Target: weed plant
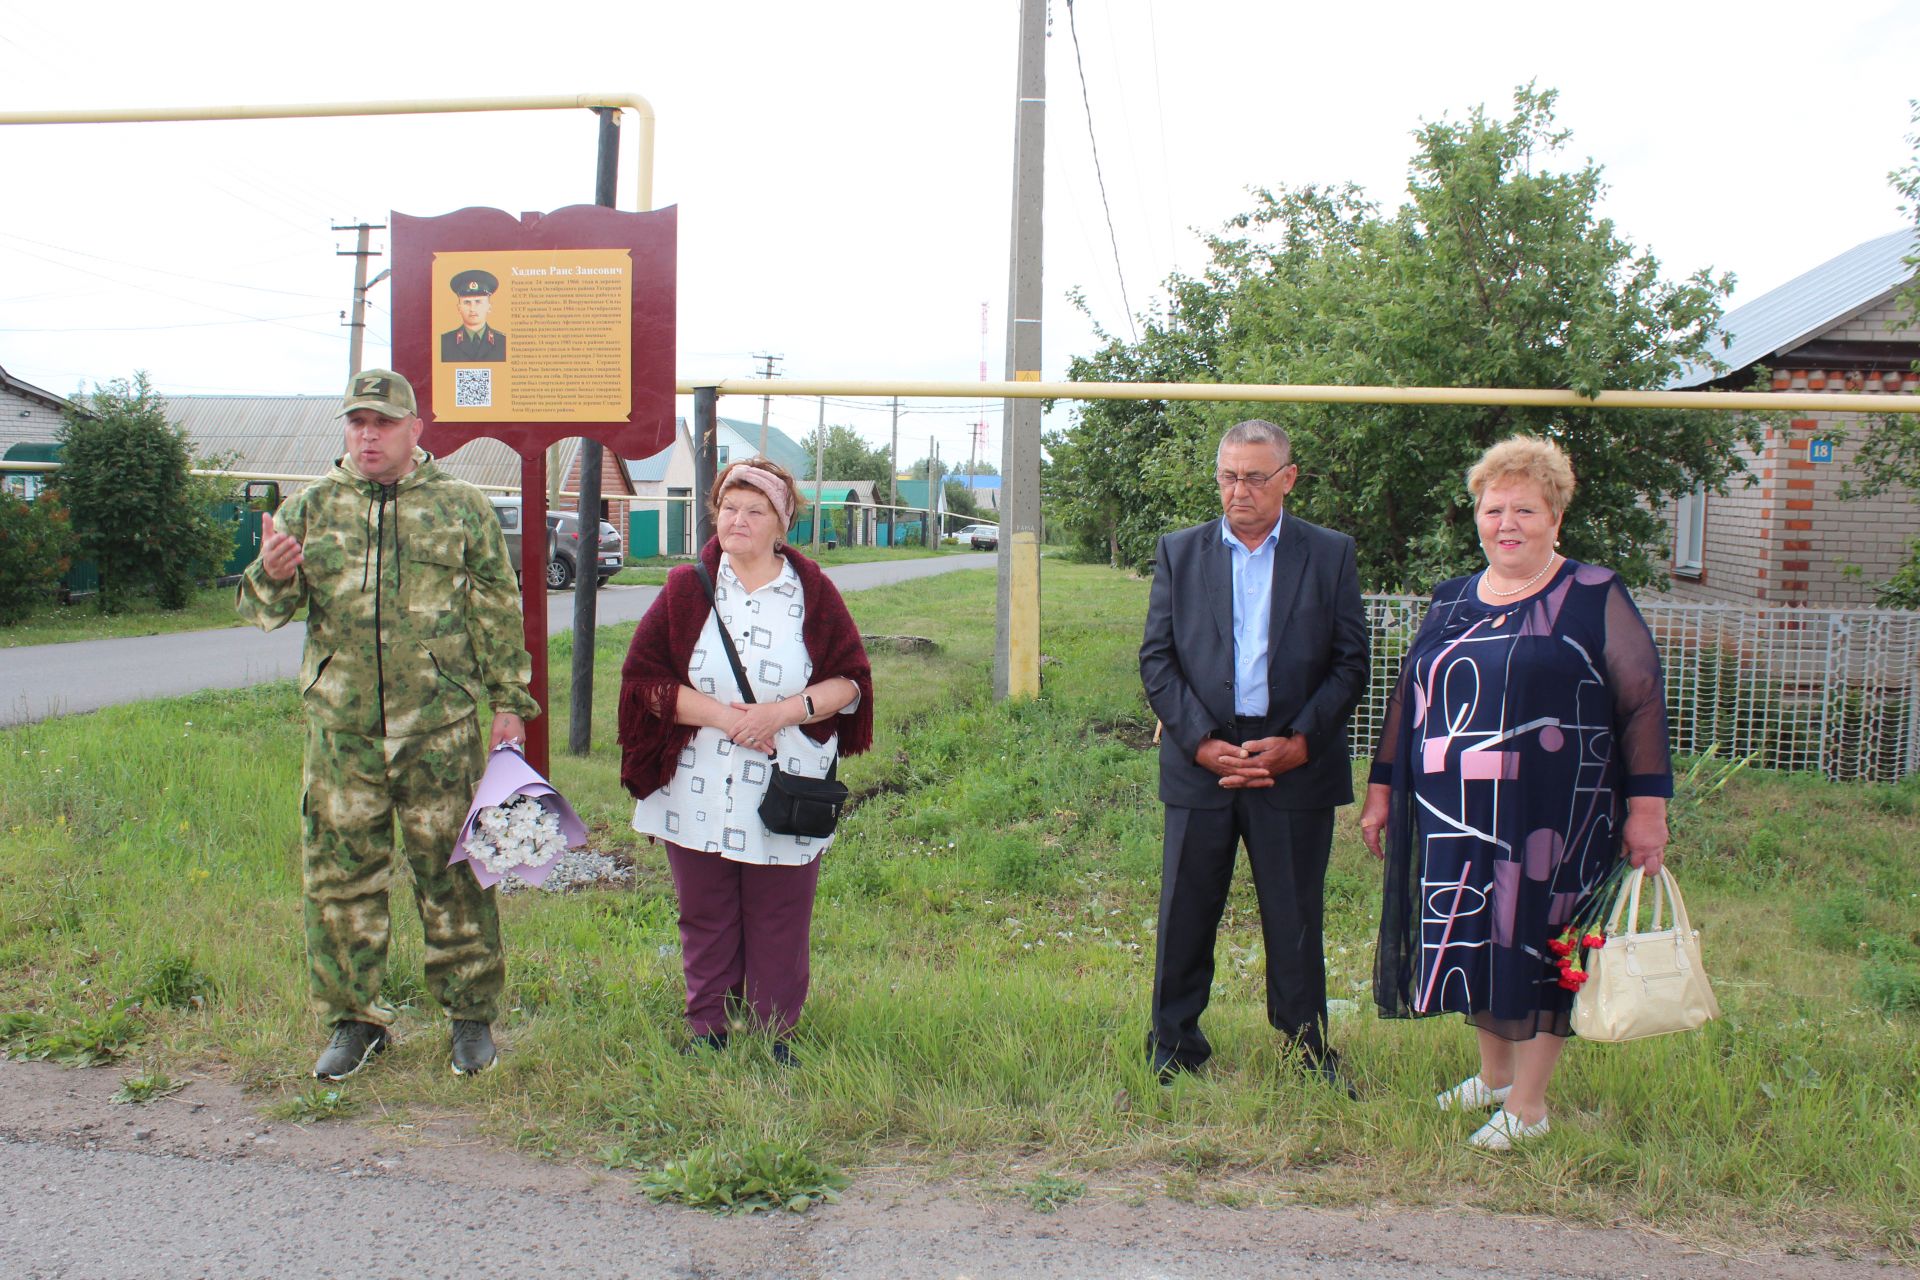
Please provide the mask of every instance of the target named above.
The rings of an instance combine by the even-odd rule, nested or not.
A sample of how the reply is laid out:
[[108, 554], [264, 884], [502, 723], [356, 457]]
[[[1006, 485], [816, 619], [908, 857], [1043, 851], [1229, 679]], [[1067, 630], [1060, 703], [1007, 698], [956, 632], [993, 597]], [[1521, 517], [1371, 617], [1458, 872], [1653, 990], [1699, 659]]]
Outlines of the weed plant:
[[362, 1104], [344, 1088], [314, 1085], [265, 1108], [265, 1114], [271, 1118], [299, 1124], [308, 1124], [349, 1118], [359, 1113]]
[[[1476, 1118], [1436, 1112], [1431, 1097], [1473, 1069], [1472, 1037], [1457, 1019], [1381, 1022], [1369, 996], [1380, 875], [1343, 811], [1327, 883], [1327, 953], [1336, 1042], [1363, 1093], [1355, 1105], [1289, 1070], [1264, 1019], [1264, 958], [1249, 877], [1238, 874], [1222, 929], [1208, 1030], [1218, 1052], [1204, 1073], [1160, 1087], [1143, 1060], [1161, 862], [1153, 726], [1135, 671], [1146, 584], [1103, 568], [1049, 560], [1044, 582], [1043, 697], [1007, 707], [990, 698], [994, 579], [987, 571], [950, 574], [848, 595], [863, 631], [932, 636], [935, 653], [876, 653], [877, 744], [840, 770], [858, 798], [823, 866], [815, 924], [813, 982], [793, 1073], [772, 1063], [764, 1036], [737, 1034], [727, 1050], [684, 1055], [676, 913], [663, 855], [632, 834], [613, 732], [618, 672], [632, 626], [605, 627], [596, 638], [595, 747], [586, 758], [554, 753], [554, 780], [589, 822], [595, 847], [629, 852], [638, 870], [625, 889], [503, 899], [510, 983], [500, 1068], [472, 1081], [447, 1073], [445, 1019], [424, 989], [403, 860], [396, 876], [390, 996], [403, 1005], [396, 1046], [366, 1073], [386, 1105], [463, 1110], [518, 1147], [735, 1195], [772, 1162], [851, 1174], [884, 1164], [989, 1189], [1055, 1179], [1223, 1203], [1467, 1205], [1597, 1223], [1631, 1221], [1740, 1246], [1882, 1247], [1914, 1257], [1920, 1153], [1920, 783], [1851, 786], [1712, 763], [1695, 776], [1721, 784], [1677, 829], [1671, 862], [1684, 884], [1725, 1015], [1698, 1033], [1623, 1045], [1572, 1045], [1556, 1080], [1551, 1140], [1496, 1158], [1464, 1146]], [[74, 1061], [134, 1044], [167, 1067], [220, 1065], [271, 1099], [306, 1097], [322, 1033], [304, 1008], [298, 853], [299, 701], [284, 684], [113, 709], [0, 732], [0, 1014], [10, 1052], [56, 1039]], [[566, 691], [556, 686], [555, 738], [565, 739]], [[159, 998], [192, 987], [202, 1006]]]
[[185, 1088], [187, 1081], [173, 1079], [163, 1071], [154, 1069], [125, 1077], [120, 1088], [111, 1096], [110, 1101], [120, 1104], [144, 1105], [175, 1094]]

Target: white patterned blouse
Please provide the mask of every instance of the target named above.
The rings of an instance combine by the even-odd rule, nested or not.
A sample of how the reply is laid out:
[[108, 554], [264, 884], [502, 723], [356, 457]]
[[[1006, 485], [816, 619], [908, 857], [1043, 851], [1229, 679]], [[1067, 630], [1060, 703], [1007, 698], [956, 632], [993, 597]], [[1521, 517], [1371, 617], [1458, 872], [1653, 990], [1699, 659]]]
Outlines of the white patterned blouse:
[[[738, 862], [766, 865], [804, 865], [819, 856], [833, 839], [768, 833], [757, 816], [771, 773], [768, 755], [736, 744], [717, 728], [702, 726], [682, 750], [672, 777], [659, 790], [637, 801], [632, 826], [639, 833]], [[781, 574], [757, 590], [748, 593], [723, 552], [715, 582], [716, 611], [711, 610], [688, 663], [688, 684], [725, 704], [743, 700], [717, 628], [727, 626], [756, 699], [763, 702], [800, 694], [811, 682], [813, 665], [803, 645], [804, 590], [791, 564], [783, 558]], [[775, 737], [779, 767], [795, 776], [826, 777], [837, 756], [838, 734], [819, 744], [797, 727], [783, 727]], [[857, 698], [841, 714], [856, 710]]]

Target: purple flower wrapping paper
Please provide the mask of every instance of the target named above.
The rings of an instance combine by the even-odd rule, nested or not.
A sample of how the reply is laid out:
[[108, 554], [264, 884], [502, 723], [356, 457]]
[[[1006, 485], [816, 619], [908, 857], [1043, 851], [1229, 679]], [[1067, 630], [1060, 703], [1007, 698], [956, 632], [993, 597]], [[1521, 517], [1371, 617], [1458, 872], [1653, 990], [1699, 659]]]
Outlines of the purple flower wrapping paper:
[[[481, 887], [491, 888], [503, 878], [466, 851], [479, 812], [492, 806], [503, 805], [519, 794], [532, 798], [556, 815], [569, 849], [585, 844], [587, 836], [585, 825], [565, 798], [512, 747], [502, 746], [492, 752], [486, 769], [477, 786], [475, 796], [448, 859], [449, 863], [467, 862]], [[560, 855], [556, 855], [537, 864], [514, 867], [511, 872], [534, 887], [543, 883]]]

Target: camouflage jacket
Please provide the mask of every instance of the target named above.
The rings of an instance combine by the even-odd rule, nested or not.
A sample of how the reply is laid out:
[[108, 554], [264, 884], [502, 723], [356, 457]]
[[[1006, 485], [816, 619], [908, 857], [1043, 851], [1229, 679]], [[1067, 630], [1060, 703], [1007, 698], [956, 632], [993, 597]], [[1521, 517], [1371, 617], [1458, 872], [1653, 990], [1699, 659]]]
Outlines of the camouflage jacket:
[[274, 527], [301, 541], [303, 561], [290, 581], [273, 582], [257, 560], [242, 574], [236, 601], [240, 617], [266, 630], [277, 629], [306, 606], [307, 632], [299, 682], [309, 717], [326, 728], [369, 736], [406, 737], [442, 728], [474, 713], [481, 703], [531, 719], [540, 709], [528, 691], [532, 666], [524, 645], [517, 585], [500, 525], [481, 491], [440, 471], [428, 454], [415, 449], [416, 468], [393, 485], [381, 486], [338, 462], [324, 477], [283, 503]]

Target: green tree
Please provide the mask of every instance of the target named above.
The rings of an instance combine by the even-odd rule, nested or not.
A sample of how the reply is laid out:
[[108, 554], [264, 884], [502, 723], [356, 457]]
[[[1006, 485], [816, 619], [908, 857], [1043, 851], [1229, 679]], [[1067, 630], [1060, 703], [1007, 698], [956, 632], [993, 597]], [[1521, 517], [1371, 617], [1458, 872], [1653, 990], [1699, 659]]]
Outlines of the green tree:
[[974, 494], [968, 489], [963, 478], [957, 478], [948, 472], [944, 485], [944, 491], [947, 511], [954, 515], [971, 517], [977, 515], [980, 509]]
[[38, 501], [28, 503], [9, 490], [0, 487], [0, 625], [12, 625], [24, 620], [36, 605], [52, 600], [55, 581], [67, 566], [69, 531], [65, 513], [51, 496], [42, 495]]
[[[1896, 488], [1908, 489], [1920, 503], [1920, 415], [1890, 414], [1872, 423], [1864, 434], [1855, 462], [1862, 475], [1860, 482], [1842, 484], [1841, 498], [1876, 496]], [[1905, 140], [1915, 153], [1907, 164], [1887, 175], [1901, 201], [1900, 212], [1912, 222], [1916, 235], [1915, 250], [1903, 260], [1916, 271], [1899, 295], [1909, 314], [1895, 328], [1911, 330], [1920, 318], [1920, 99], [1910, 101], [1911, 123], [1917, 127]], [[1920, 537], [1908, 543], [1908, 557], [1888, 581], [1877, 586], [1877, 602], [1885, 607], [1920, 609]]]
[[187, 434], [166, 419], [163, 401], [140, 372], [131, 381], [117, 380], [97, 387], [87, 401], [85, 414], [69, 412], [58, 435], [64, 450], [52, 485], [71, 518], [77, 553], [96, 562], [100, 575], [100, 610], [117, 612], [133, 595], [151, 590], [161, 608], [173, 610], [187, 605], [195, 579], [207, 577], [227, 560], [233, 545], [232, 524], [215, 519], [211, 505], [221, 497], [221, 486], [190, 475], [194, 463]]
[[[841, 425], [829, 426], [821, 454], [823, 479], [838, 481], [847, 480], [865, 480], [874, 484], [878, 493], [885, 496], [888, 471], [888, 458], [886, 450], [870, 446], [853, 428]], [[812, 479], [812, 460], [810, 456], [805, 478]]]
[[[1417, 132], [1407, 203], [1387, 217], [1356, 188], [1255, 190], [1255, 207], [1208, 241], [1212, 260], [1199, 278], [1173, 278], [1167, 316], [1150, 318], [1137, 344], [1107, 337], [1101, 351], [1072, 363], [1073, 378], [1360, 385], [1569, 388], [1579, 392], [1658, 388], [1687, 363], [1713, 364], [1711, 336], [1731, 280], [1702, 271], [1679, 283], [1662, 279], [1657, 259], [1628, 242], [1596, 209], [1605, 188], [1592, 161], [1560, 171], [1546, 167], [1569, 141], [1554, 119], [1554, 93], [1516, 90], [1513, 115], [1498, 121], [1477, 108], [1465, 120], [1428, 123]], [[1113, 402], [1089, 406], [1050, 446], [1053, 513], [1090, 551], [1124, 564], [1146, 564], [1159, 533], [1218, 513], [1211, 476], [1218, 433], [1240, 417], [1268, 417], [1289, 429], [1303, 476], [1288, 508], [1355, 536], [1367, 585], [1422, 587], [1481, 562], [1463, 475], [1485, 446], [1521, 430], [1553, 438], [1569, 451], [1581, 484], [1562, 533], [1567, 553], [1617, 568], [1634, 584], [1661, 580], [1668, 547], [1658, 508], [1700, 482], [1721, 490], [1741, 470], [1740, 445], [1758, 445], [1756, 426], [1730, 415], [1681, 412], [1445, 406], [1175, 404]]]

